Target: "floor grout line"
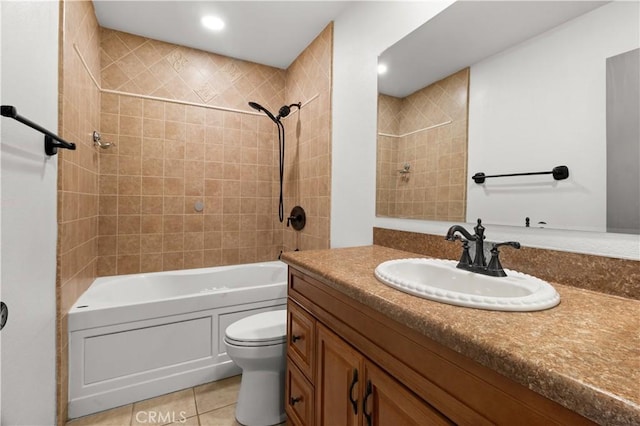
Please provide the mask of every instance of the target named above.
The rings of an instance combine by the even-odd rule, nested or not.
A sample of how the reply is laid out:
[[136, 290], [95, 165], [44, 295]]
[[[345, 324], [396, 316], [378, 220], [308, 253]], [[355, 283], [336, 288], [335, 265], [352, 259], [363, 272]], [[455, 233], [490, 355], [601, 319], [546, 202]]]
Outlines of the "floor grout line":
[[237, 404], [237, 401], [235, 401], [235, 402], [220, 406], [198, 414], [198, 415], [202, 415], [210, 413], [214, 411], [229, 407], [229, 406]]

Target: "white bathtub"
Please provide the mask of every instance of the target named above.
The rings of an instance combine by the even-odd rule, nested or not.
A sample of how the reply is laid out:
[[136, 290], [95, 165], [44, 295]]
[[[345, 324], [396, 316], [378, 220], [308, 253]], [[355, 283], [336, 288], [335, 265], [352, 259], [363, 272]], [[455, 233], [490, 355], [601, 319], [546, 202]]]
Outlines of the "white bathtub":
[[68, 314], [69, 354], [69, 417], [73, 418], [238, 374], [242, 371], [227, 357], [223, 339], [226, 327], [241, 318], [257, 313], [286, 308], [287, 269], [284, 263], [277, 261], [251, 264], [98, 278], [71, 308]]

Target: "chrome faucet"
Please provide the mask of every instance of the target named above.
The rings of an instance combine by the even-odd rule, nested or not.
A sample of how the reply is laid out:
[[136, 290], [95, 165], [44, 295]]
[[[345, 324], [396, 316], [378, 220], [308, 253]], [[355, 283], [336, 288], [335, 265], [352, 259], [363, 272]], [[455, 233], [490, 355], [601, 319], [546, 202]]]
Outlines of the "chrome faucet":
[[[461, 240], [463, 251], [459, 262], [457, 268], [464, 269], [473, 272], [491, 276], [502, 277], [507, 276], [499, 260], [499, 252], [498, 247], [503, 246], [509, 246], [518, 249], [520, 248], [520, 243], [511, 241], [510, 242], [498, 243], [492, 245], [491, 254], [491, 259], [488, 266], [484, 254], [484, 249], [485, 229], [480, 218], [478, 218], [477, 224], [474, 228], [474, 236], [461, 225], [455, 225], [449, 228], [445, 237], [446, 240], [451, 241]], [[475, 254], [472, 262], [471, 257], [469, 253], [469, 241], [475, 242]], [[458, 233], [462, 234], [463, 238], [458, 235]]]

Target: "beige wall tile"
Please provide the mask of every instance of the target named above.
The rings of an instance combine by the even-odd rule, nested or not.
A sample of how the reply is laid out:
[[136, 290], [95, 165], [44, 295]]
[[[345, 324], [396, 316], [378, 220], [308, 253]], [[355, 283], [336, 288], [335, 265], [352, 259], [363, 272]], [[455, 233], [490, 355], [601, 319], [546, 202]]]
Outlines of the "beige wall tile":
[[148, 214], [141, 216], [141, 234], [158, 234], [163, 232], [163, 216], [159, 214], [155, 215]]
[[163, 270], [167, 271], [170, 270], [179, 270], [184, 268], [184, 252], [178, 252], [176, 253], [163, 253]]
[[141, 256], [141, 261], [140, 272], [154, 272], [162, 270], [162, 253], [155, 253], [147, 254], [143, 253]]
[[125, 216], [117, 216], [117, 235], [124, 235], [139, 234], [141, 229], [141, 215], [129, 215]]
[[150, 253], [162, 253], [163, 241], [163, 235], [160, 233], [155, 233], [153, 234], [142, 234], [140, 237], [140, 249], [141, 253], [145, 254]]
[[141, 198], [141, 214], [144, 215], [163, 214], [163, 196], [144, 196], [144, 194]]

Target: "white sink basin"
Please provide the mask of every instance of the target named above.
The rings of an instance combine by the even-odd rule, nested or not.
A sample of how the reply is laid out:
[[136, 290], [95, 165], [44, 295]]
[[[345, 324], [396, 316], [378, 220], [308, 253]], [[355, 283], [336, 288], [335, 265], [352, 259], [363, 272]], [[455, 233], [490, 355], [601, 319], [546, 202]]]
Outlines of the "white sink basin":
[[559, 293], [548, 283], [538, 278], [506, 269], [507, 277], [491, 277], [456, 268], [457, 261], [434, 259], [414, 258], [393, 260], [381, 263], [375, 270], [375, 277], [386, 285], [416, 296], [444, 303], [460, 306], [491, 310], [508, 311], [534, 311], [552, 308], [560, 302]]

